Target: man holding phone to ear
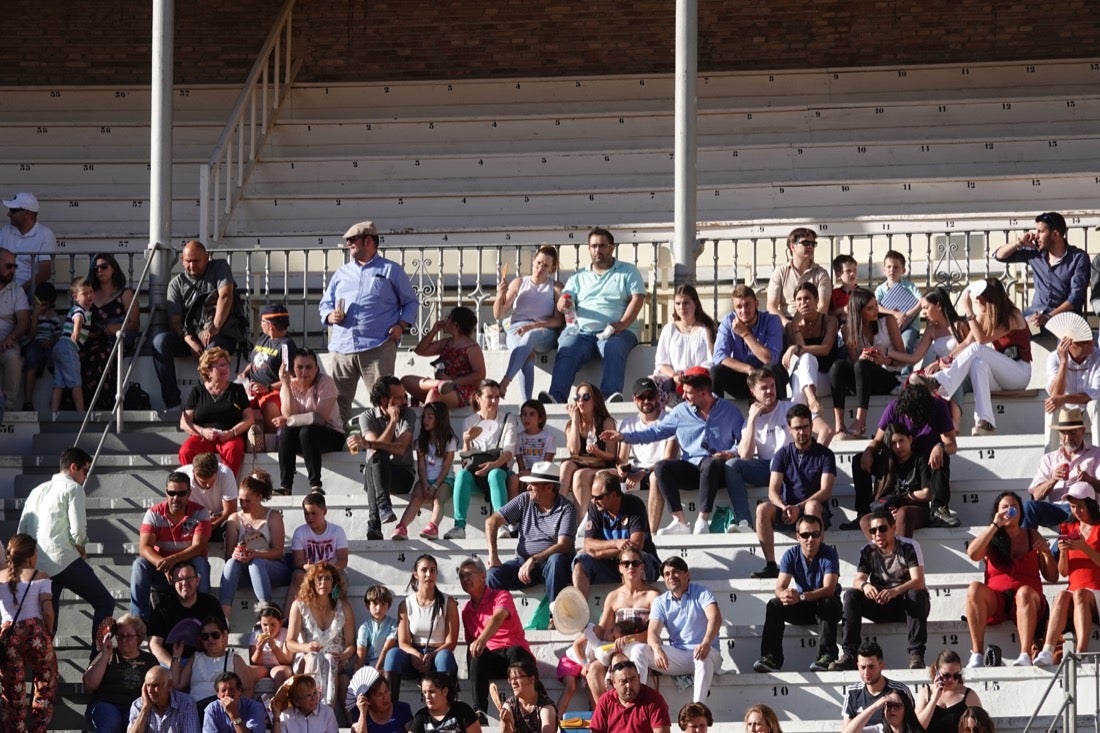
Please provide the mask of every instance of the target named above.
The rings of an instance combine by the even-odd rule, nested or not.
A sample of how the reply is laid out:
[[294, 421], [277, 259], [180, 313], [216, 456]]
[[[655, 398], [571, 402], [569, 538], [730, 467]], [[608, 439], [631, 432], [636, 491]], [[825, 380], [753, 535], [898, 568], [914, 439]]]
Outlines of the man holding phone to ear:
[[319, 304], [319, 314], [323, 325], [332, 327], [328, 347], [331, 357], [331, 375], [338, 389], [338, 404], [343, 421], [350, 419], [358, 381], [362, 380], [368, 390], [380, 377], [394, 375], [397, 345], [403, 334], [416, 320], [419, 305], [407, 275], [401, 265], [378, 254], [378, 235], [374, 222], [368, 220], [352, 225], [343, 237], [351, 259], [334, 273]]

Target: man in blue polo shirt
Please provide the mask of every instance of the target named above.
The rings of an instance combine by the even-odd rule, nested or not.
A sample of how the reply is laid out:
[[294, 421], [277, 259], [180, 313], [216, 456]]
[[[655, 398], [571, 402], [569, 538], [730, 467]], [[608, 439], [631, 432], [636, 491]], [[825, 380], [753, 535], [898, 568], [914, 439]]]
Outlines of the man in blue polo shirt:
[[[678, 556], [666, 559], [661, 566], [661, 573], [668, 591], [657, 598], [652, 603], [646, 644], [634, 646], [628, 654], [636, 664], [644, 685], [650, 669], [670, 675], [693, 675], [693, 702], [706, 701], [713, 675], [721, 663], [717, 643], [723, 618], [713, 593], [703, 585], [690, 582], [690, 572], [685, 561]], [[662, 643], [662, 631], [668, 629], [668, 643]]]
[[765, 622], [761, 642], [761, 656], [753, 666], [756, 672], [776, 672], [782, 668], [784, 660], [782, 645], [785, 623], [802, 625], [819, 624], [819, 657], [810, 667], [810, 671], [826, 671], [837, 656], [837, 627], [842, 611], [840, 599], [838, 554], [836, 548], [824, 543], [824, 528], [820, 518], [811, 514], [803, 514], [798, 520], [796, 526], [798, 545], [790, 547], [781, 558], [774, 597], [766, 604]]
[[646, 504], [637, 495], [624, 495], [619, 476], [609, 471], [600, 471], [593, 481], [591, 499], [583, 525], [583, 547], [574, 560], [572, 577], [574, 586], [586, 597], [591, 583], [618, 583], [621, 579], [618, 563], [620, 553], [629, 548], [641, 553], [644, 563], [646, 580], [652, 583], [657, 577], [659, 564], [646, 513]]
[[[657, 531], [657, 535], [670, 534], [704, 534], [709, 532], [710, 515], [718, 489], [726, 485], [726, 463], [737, 457], [736, 447], [745, 421], [743, 415], [735, 405], [717, 397], [712, 391], [711, 378], [704, 367], [694, 367], [686, 372], [682, 382], [684, 400], [657, 423], [642, 429], [628, 432], [604, 431], [600, 439], [619, 441], [629, 444], [648, 443], [675, 436], [681, 447], [681, 458], [677, 460], [661, 460], [653, 468], [659, 489], [673, 517], [669, 525]], [[693, 527], [687, 524], [679, 495], [680, 489], [695, 487], [699, 489], [699, 515]]]
[[786, 419], [791, 441], [776, 452], [772, 459], [768, 501], [757, 505], [756, 530], [766, 564], [763, 569], [751, 574], [753, 578], [776, 578], [780, 573], [774, 559], [774, 532], [777, 527], [782, 530], [792, 529], [800, 516], [813, 515], [820, 518], [824, 526], [828, 527], [830, 515], [828, 505], [836, 478], [836, 460], [832, 451], [816, 442], [812, 430], [812, 414], [806, 405], [796, 404], [786, 411]]

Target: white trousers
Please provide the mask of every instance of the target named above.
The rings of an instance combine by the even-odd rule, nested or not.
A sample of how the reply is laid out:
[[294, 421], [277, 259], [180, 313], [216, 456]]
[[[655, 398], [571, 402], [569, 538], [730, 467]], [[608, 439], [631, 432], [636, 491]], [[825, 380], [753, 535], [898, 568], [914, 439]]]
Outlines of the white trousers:
[[965, 348], [946, 369], [939, 371], [935, 375], [947, 397], [953, 396], [968, 375], [971, 380], [975, 403], [974, 419], [976, 424], [982, 419], [996, 427], [992, 404], [991, 392], [997, 390], [1020, 390], [1026, 388], [1031, 378], [1031, 363], [1012, 359], [999, 352], [989, 345], [973, 343]]
[[630, 650], [630, 657], [637, 667], [642, 684], [647, 684], [650, 669], [672, 676], [689, 674], [694, 676], [693, 702], [705, 702], [720, 656], [719, 650], [713, 648], [704, 660], [695, 660], [693, 649], [681, 649], [664, 644], [662, 648], [668, 660], [668, 670], [661, 671], [654, 668], [654, 656], [652, 648], [647, 644], [638, 644]]
[[806, 386], [816, 386], [818, 398], [830, 395], [828, 374], [820, 372], [818, 357], [807, 352], [801, 355], [793, 357], [791, 363], [790, 380], [791, 384], [790, 401], [797, 404], [806, 404], [806, 399], [803, 390]]

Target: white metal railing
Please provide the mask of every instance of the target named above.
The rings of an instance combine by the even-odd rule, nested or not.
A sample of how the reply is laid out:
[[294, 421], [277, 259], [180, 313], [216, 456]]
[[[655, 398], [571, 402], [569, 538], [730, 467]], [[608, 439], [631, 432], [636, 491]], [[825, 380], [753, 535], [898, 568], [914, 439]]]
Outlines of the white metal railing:
[[285, 0], [253, 66], [208, 162], [200, 165], [199, 190], [199, 239], [209, 246], [219, 241], [230, 221], [269, 134], [302, 64], [301, 60], [292, 60], [292, 20], [295, 0]]
[[1079, 674], [1083, 663], [1091, 662], [1092, 674], [1094, 710], [1091, 710], [1094, 733], [1100, 733], [1100, 652], [1075, 652], [1075, 634], [1066, 633], [1063, 641], [1064, 654], [1063, 658], [1042, 694], [1038, 696], [1035, 710], [1024, 725], [1023, 733], [1029, 733], [1033, 730], [1038, 730], [1037, 722], [1040, 718], [1040, 712], [1056, 686], [1061, 688], [1062, 699], [1056, 713], [1052, 715], [1044, 733], [1053, 733], [1061, 723], [1060, 733], [1079, 733], [1079, 718], [1085, 714], [1080, 711]]

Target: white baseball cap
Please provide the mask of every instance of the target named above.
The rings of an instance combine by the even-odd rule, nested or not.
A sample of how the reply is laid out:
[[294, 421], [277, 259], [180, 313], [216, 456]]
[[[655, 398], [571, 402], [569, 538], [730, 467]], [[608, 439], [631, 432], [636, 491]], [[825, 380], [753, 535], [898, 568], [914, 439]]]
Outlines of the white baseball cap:
[[13, 197], [2, 202], [7, 209], [24, 209], [35, 213], [39, 213], [39, 204], [38, 200], [33, 194], [26, 192], [19, 192]]

